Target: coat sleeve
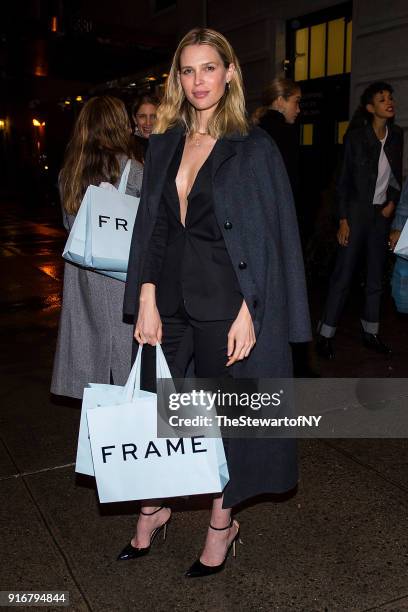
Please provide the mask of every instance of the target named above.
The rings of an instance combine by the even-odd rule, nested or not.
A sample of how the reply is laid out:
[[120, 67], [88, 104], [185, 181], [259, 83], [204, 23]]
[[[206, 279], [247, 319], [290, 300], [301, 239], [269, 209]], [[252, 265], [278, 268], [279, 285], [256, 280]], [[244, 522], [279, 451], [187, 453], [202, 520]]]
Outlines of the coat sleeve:
[[387, 191], [387, 201], [393, 201], [397, 206], [401, 197], [402, 181], [402, 171], [403, 135], [401, 130], [396, 126], [394, 127], [396, 144], [395, 149], [395, 161], [394, 161], [390, 180]]
[[267, 194], [272, 193], [278, 209], [280, 240], [281, 246], [281, 263], [283, 270], [286, 292], [286, 300], [288, 312], [289, 336], [289, 342], [307, 342], [312, 339], [306, 283], [302, 251], [298, 228], [298, 223], [291, 188], [283, 162], [275, 143], [269, 139], [265, 144], [267, 181], [268, 189]]
[[344, 156], [339, 176], [336, 185], [336, 216], [338, 220], [347, 218], [349, 212], [348, 207], [350, 199], [350, 183], [352, 179], [353, 147], [351, 133], [345, 136]]
[[157, 286], [159, 281], [160, 275], [164, 260], [166, 249], [168, 233], [168, 218], [165, 203], [162, 198], [159, 207], [158, 214], [151, 240], [144, 259], [143, 269], [141, 277], [141, 284], [146, 283], [151, 283]]
[[400, 198], [396, 209], [395, 214], [392, 225], [392, 230], [402, 230], [407, 220], [408, 216], [408, 178], [404, 184]]
[[124, 296], [123, 311], [125, 316], [133, 316], [137, 315], [139, 300], [140, 282], [142, 261], [145, 248], [148, 243], [146, 237], [149, 232], [148, 226], [147, 186], [151, 159], [150, 148], [148, 148], [146, 160], [144, 167], [143, 178], [139, 206], [133, 230], [130, 249], [127, 277]]

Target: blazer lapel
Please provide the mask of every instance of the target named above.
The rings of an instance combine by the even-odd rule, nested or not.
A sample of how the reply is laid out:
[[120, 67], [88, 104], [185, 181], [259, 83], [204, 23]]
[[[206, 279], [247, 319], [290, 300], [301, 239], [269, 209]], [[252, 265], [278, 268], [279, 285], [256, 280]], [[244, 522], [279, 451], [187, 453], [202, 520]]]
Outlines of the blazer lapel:
[[236, 155], [236, 148], [233, 141], [227, 138], [223, 138], [217, 142], [214, 151], [214, 155], [212, 165], [212, 176], [213, 182], [215, 177], [218, 170], [225, 161], [230, 158]]
[[183, 132], [182, 126], [177, 126], [162, 134], [152, 134], [150, 137], [149, 148], [151, 148], [151, 167], [149, 172], [151, 179], [148, 186], [147, 200], [150, 213], [154, 214], [157, 210], [170, 163], [172, 159]]

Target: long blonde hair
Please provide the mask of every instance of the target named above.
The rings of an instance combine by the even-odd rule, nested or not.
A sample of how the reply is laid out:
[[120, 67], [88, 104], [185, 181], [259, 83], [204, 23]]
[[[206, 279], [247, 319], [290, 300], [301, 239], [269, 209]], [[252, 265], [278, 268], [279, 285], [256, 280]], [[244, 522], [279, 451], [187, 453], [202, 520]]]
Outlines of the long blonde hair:
[[90, 99], [83, 107], [79, 115], [74, 128], [72, 137], [67, 147], [63, 167], [60, 173], [60, 186], [63, 205], [68, 213], [73, 214], [77, 212], [86, 189], [91, 184], [98, 185], [102, 180], [113, 184], [119, 179], [120, 169], [118, 155], [122, 154], [129, 158], [137, 157], [135, 153], [130, 121], [124, 104], [120, 99], [110, 96], [98, 96]]
[[180, 57], [183, 50], [190, 45], [209, 45], [217, 51], [221, 58], [225, 67], [228, 68], [231, 63], [235, 65], [235, 70], [216, 109], [208, 123], [208, 132], [214, 138], [218, 139], [224, 136], [234, 133], [246, 134], [249, 128], [246, 114], [242, 75], [238, 60], [232, 47], [225, 37], [218, 32], [207, 28], [195, 28], [186, 34], [179, 44], [174, 55], [162, 102], [158, 109], [158, 116], [154, 131], [156, 133], [162, 133], [182, 122], [188, 134], [199, 130], [196, 110], [187, 100], [178, 77], [180, 69]]

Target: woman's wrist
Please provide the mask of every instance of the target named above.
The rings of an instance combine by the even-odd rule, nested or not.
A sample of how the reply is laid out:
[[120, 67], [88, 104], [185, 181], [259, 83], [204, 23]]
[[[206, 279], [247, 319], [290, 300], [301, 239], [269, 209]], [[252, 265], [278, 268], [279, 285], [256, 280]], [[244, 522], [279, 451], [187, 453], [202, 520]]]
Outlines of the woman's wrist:
[[139, 298], [141, 303], [148, 303], [155, 302], [156, 290], [156, 286], [152, 283], [144, 283], [143, 285], [142, 283], [140, 294], [140, 298]]

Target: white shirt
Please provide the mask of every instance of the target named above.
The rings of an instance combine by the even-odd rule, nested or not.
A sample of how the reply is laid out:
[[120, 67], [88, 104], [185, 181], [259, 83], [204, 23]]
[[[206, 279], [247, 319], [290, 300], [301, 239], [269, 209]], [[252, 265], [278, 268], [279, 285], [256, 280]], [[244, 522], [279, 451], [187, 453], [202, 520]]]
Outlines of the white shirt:
[[385, 153], [384, 150], [384, 145], [386, 141], [388, 134], [388, 129], [386, 126], [386, 133], [383, 139], [380, 140], [381, 144], [381, 150], [378, 165], [378, 171], [375, 192], [373, 202], [373, 204], [384, 204], [386, 201], [386, 195], [388, 187], [391, 174], [391, 168]]

